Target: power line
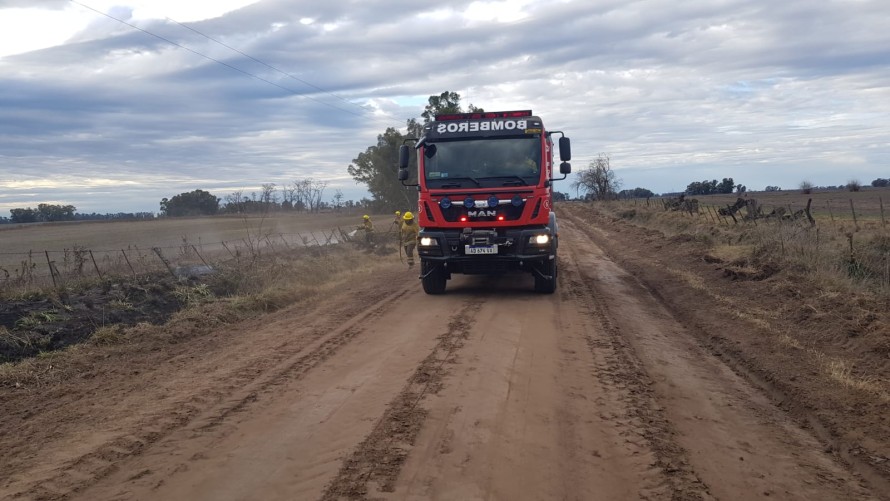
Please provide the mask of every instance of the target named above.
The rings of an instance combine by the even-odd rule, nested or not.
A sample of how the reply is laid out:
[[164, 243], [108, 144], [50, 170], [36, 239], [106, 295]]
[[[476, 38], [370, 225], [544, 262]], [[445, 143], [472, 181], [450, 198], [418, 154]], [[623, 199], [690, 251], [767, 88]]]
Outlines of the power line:
[[[118, 18], [75, 0], [68, 1], [139, 31], [211, 61], [295, 95], [309, 99], [315, 102], [346, 113], [363, 118], [368, 118], [368, 116], [345, 109], [323, 101], [284, 86], [212, 57], [186, 46], [137, 26], [122, 19]], [[285, 75], [328, 94], [333, 95], [321, 88], [302, 80], [229, 46], [191, 28], [171, 19], [166, 18], [223, 46]], [[381, 119], [372, 116], [371, 119], [383, 123]], [[339, 99], [349, 102], [344, 99], [334, 95]], [[357, 106], [353, 103], [348, 103]]]
[[[291, 74], [267, 63], [223, 42], [203, 33], [192, 27], [168, 17], [166, 17], [167, 20], [193, 32], [207, 39], [239, 54], [270, 69], [315, 89], [321, 92], [329, 95], [350, 105], [355, 106], [365, 111], [364, 108], [327, 90]], [[397, 118], [387, 114], [391, 118]]]

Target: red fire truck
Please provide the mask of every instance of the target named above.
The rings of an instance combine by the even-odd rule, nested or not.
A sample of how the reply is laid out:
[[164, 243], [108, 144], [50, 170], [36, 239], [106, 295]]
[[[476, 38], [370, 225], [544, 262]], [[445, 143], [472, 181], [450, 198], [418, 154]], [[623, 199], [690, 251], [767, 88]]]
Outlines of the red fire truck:
[[[418, 170], [417, 184], [419, 195], [417, 212], [420, 231], [418, 246], [423, 288], [427, 294], [442, 294], [452, 274], [498, 274], [516, 271], [533, 273], [536, 292], [554, 293], [557, 281], [558, 226], [552, 203], [552, 181], [564, 179], [570, 171], [570, 140], [560, 131], [546, 131], [541, 119], [528, 110], [518, 111], [440, 114], [424, 127], [422, 137], [415, 140]], [[399, 158], [399, 178], [404, 185], [409, 178], [410, 147], [406, 144], [401, 146]], [[553, 179], [553, 134], [559, 134], [560, 178]]]

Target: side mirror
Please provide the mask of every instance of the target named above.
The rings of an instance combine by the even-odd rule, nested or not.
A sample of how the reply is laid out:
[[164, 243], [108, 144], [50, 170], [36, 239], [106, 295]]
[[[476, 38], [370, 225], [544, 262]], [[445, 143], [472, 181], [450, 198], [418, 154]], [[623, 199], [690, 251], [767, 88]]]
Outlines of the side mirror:
[[[410, 155], [409, 146], [402, 144], [399, 149], [399, 170], [408, 169]], [[406, 176], [404, 179], [407, 179], [407, 173]], [[400, 180], [401, 178], [401, 174], [400, 172]]]
[[560, 173], [566, 175], [570, 173], [571, 173], [571, 165], [567, 162], [562, 162], [560, 165]]
[[[563, 136], [559, 138], [559, 143], [560, 159], [563, 163], [571, 160], [571, 152], [570, 139], [567, 137]], [[562, 170], [562, 164], [561, 166], [561, 172]]]
[[409, 177], [409, 172], [407, 168], [399, 168], [398, 173], [398, 180], [401, 181], [406, 181]]

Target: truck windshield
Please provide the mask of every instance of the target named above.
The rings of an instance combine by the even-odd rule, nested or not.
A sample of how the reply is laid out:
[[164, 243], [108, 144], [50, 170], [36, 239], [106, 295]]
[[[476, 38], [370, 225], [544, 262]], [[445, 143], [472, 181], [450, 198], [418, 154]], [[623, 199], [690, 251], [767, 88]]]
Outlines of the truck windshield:
[[536, 185], [540, 177], [541, 147], [540, 136], [527, 136], [522, 138], [478, 139], [435, 142], [435, 144], [427, 144], [424, 155], [425, 179], [429, 188], [450, 187], [483, 187], [527, 185]]

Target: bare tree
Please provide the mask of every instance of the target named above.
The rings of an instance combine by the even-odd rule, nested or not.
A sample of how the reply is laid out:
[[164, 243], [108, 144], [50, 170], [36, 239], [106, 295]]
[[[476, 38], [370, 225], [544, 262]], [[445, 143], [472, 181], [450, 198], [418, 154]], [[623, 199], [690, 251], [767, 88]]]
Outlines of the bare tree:
[[230, 194], [225, 196], [225, 201], [227, 206], [230, 207], [229, 211], [239, 213], [243, 212], [244, 208], [244, 204], [245, 198], [244, 199], [243, 189], [238, 189]]
[[295, 203], [296, 189], [294, 185], [285, 185], [280, 188], [282, 196], [282, 207], [286, 209], [291, 209], [295, 208]]
[[610, 165], [610, 157], [604, 153], [600, 153], [595, 160], [591, 161], [587, 169], [581, 170], [578, 174], [576, 179], [571, 185], [578, 193], [583, 192], [590, 197], [597, 200], [608, 200], [616, 197], [621, 184], [621, 182], [616, 176]]
[[296, 210], [307, 210], [311, 212], [315, 212], [321, 209], [323, 193], [328, 183], [327, 181], [321, 181], [310, 178], [293, 181], [294, 198], [293, 205]]
[[323, 204], [322, 200], [324, 191], [328, 183], [327, 181], [310, 180], [310, 198], [309, 207], [310, 211], [315, 212], [319, 211]]
[[273, 205], [277, 205], [277, 196], [274, 192], [276, 185], [275, 183], [265, 183], [261, 185], [262, 191], [260, 197], [260, 203], [262, 204], [264, 212], [271, 209]]

